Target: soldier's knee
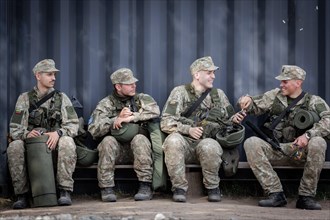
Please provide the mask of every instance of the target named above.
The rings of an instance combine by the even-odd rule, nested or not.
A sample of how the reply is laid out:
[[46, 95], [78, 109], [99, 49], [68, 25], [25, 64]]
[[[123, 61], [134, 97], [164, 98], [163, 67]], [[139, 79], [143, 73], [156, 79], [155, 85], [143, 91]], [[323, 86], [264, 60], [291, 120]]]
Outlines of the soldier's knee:
[[211, 138], [205, 138], [207, 139], [203, 139], [196, 147], [197, 151], [205, 152], [203, 151], [207, 152], [211, 151], [212, 152], [218, 152], [222, 154], [223, 151], [222, 148], [219, 143], [215, 140]]
[[243, 145], [244, 149], [246, 152], [255, 149], [255, 146], [256, 144], [259, 140], [259, 138], [254, 136], [251, 137], [246, 139]]
[[149, 139], [144, 135], [142, 134], [138, 134], [132, 139], [131, 143], [134, 144], [138, 144], [142, 142], [144, 142], [149, 143]]
[[320, 137], [314, 137], [312, 138], [311, 138], [308, 144], [308, 149], [309, 153], [311, 151], [326, 151], [327, 145], [327, 144], [324, 138]]
[[98, 144], [98, 149], [99, 151], [103, 151], [109, 148], [110, 148], [116, 144], [118, 144], [117, 140], [112, 136], [106, 136], [106, 138], [105, 136], [99, 145]]
[[14, 154], [18, 154], [20, 152], [24, 152], [24, 142], [21, 140], [15, 140], [11, 142], [8, 146], [7, 151], [7, 155], [10, 156]]
[[166, 137], [163, 145], [164, 151], [167, 151], [169, 147], [172, 150], [182, 150], [184, 148], [182, 144], [181, 143], [181, 139], [183, 138], [181, 134], [177, 133], [173, 133]]
[[67, 150], [69, 150], [74, 151], [76, 148], [76, 146], [72, 137], [66, 136], [64, 136], [60, 138], [58, 144], [59, 149], [64, 148]]

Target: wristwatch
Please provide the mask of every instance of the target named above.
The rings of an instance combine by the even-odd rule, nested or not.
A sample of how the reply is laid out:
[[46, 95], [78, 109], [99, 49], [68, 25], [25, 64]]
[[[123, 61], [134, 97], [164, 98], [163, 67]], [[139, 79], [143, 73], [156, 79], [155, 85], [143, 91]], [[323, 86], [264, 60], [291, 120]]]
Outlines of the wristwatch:
[[61, 130], [57, 130], [57, 133], [59, 137], [62, 137], [63, 136], [63, 132]]
[[311, 136], [310, 132], [305, 132], [305, 136], [309, 142], [310, 138], [311, 140]]

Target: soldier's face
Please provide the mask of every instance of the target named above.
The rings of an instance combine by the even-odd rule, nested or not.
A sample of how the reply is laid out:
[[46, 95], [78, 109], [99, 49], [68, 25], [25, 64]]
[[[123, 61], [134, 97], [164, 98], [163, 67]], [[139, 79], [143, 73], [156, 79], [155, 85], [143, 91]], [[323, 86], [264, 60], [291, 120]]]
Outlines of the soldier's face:
[[35, 74], [38, 82], [38, 86], [40, 86], [44, 88], [53, 88], [55, 84], [56, 78], [56, 72], [42, 72], [44, 73], [39, 72]]
[[215, 71], [209, 71], [203, 70], [196, 73], [196, 78], [200, 85], [206, 89], [214, 87], [213, 86], [213, 82], [215, 78]]
[[282, 95], [289, 96], [295, 94], [297, 90], [301, 87], [301, 83], [300, 80], [282, 80], [280, 86]]
[[131, 83], [133, 84], [116, 84], [117, 86], [116, 85], [117, 92], [119, 95], [126, 96], [134, 96], [136, 93], [136, 83]]

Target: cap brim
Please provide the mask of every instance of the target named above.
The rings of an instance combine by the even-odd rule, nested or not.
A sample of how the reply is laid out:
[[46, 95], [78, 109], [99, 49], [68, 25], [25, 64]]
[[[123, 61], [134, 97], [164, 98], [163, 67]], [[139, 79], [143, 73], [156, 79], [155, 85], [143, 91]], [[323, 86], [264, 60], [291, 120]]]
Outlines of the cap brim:
[[288, 77], [284, 77], [280, 75], [274, 78], [281, 81], [284, 80], [291, 80], [293, 79]]
[[212, 66], [209, 68], [205, 70], [211, 71], [214, 71], [219, 69], [219, 67], [217, 66]]
[[131, 80], [123, 82], [120, 83], [123, 84], [130, 84], [134, 83], [138, 81], [138, 78], [137, 80], [134, 76]]

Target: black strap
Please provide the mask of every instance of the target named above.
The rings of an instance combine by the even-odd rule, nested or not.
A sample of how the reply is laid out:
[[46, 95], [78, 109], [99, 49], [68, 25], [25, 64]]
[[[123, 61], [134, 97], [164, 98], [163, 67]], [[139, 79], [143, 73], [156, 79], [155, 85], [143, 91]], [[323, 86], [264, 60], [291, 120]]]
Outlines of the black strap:
[[190, 106], [190, 107], [186, 112], [182, 114], [182, 116], [187, 118], [191, 116], [191, 115], [200, 104], [205, 98], [211, 90], [212, 89], [207, 89], [195, 102], [194, 104]]
[[290, 112], [290, 109], [296, 105], [305, 95], [306, 93], [303, 91], [298, 97], [294, 99], [288, 107], [281, 113], [271, 125], [270, 128], [272, 130], [278, 125], [281, 120], [286, 114]]
[[53, 95], [57, 92], [59, 91], [57, 90], [55, 90], [51, 92], [42, 98], [42, 99], [35, 103], [31, 103], [29, 109], [29, 113], [30, 113], [34, 110], [38, 108], [44, 103], [52, 97], [53, 97]]

